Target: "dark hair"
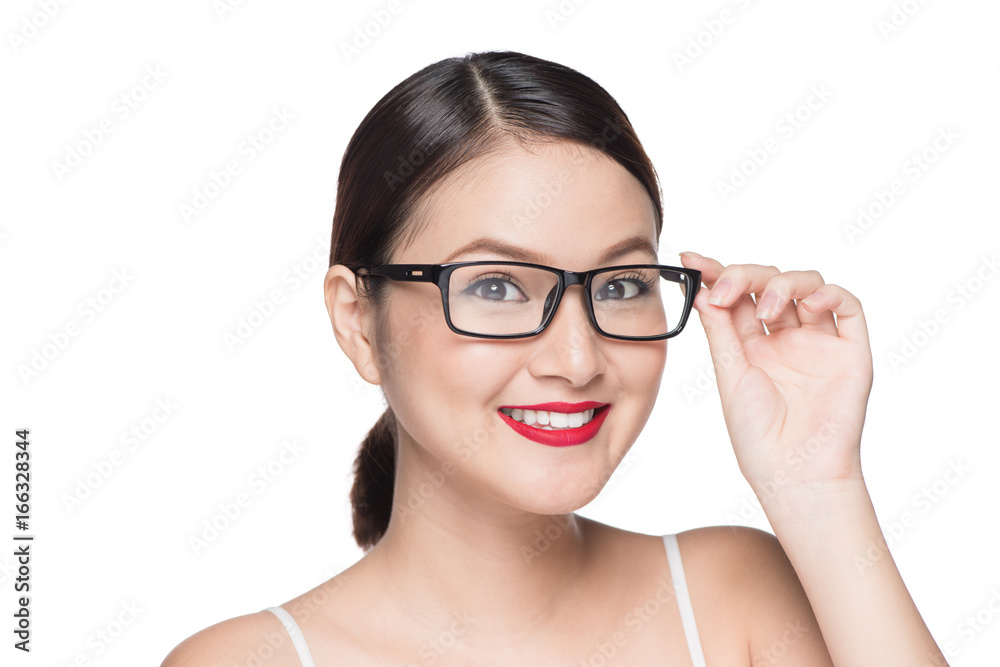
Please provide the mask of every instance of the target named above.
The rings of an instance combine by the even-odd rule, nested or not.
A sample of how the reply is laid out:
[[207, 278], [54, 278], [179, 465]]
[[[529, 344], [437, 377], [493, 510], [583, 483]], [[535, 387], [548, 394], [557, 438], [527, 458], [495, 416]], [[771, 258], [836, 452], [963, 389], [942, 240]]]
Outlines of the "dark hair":
[[[390, 90], [364, 118], [348, 144], [340, 168], [331, 242], [330, 265], [342, 264], [353, 271], [364, 265], [389, 263], [396, 250], [415, 234], [414, 214], [423, 196], [448, 173], [495, 148], [503, 139], [525, 142], [567, 140], [594, 147], [623, 166], [645, 187], [655, 207], [657, 237], [663, 222], [658, 178], [625, 113], [607, 91], [591, 79], [568, 67], [516, 52], [481, 52], [442, 60], [415, 73]], [[351, 492], [354, 532], [357, 543], [367, 552], [381, 538], [388, 526], [392, 507], [396, 456], [396, 422], [390, 406], [367, 434], [354, 464], [355, 479]], [[358, 278], [358, 292], [376, 308], [376, 349], [385, 351], [385, 327], [380, 325], [385, 281]]]

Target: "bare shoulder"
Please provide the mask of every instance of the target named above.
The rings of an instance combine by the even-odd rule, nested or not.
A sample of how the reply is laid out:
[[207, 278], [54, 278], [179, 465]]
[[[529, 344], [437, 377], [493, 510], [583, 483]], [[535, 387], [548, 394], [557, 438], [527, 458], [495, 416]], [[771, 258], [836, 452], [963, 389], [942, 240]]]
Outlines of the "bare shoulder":
[[207, 667], [262, 663], [275, 667], [292, 667], [300, 664], [290, 640], [280, 620], [270, 611], [262, 611], [231, 618], [203, 629], [187, 638], [179, 644], [166, 656], [161, 667]]
[[[781, 579], [794, 572], [779, 541], [773, 534], [759, 529], [743, 526], [708, 526], [677, 533], [678, 544], [685, 558], [685, 568], [690, 559], [694, 567], [710, 568], [718, 575], [726, 575], [731, 578], [730, 583], [749, 574], [753, 574], [755, 578], [765, 575]], [[776, 583], [770, 580], [769, 585]]]
[[752, 664], [766, 663], [779, 655], [784, 665], [833, 665], [808, 598], [794, 569], [777, 538], [769, 532], [744, 526], [711, 526], [678, 533], [678, 543], [696, 616], [706, 616], [698, 613], [698, 602], [712, 611], [707, 634], [728, 631], [715, 620], [724, 619], [730, 633], [737, 627], [746, 641]]

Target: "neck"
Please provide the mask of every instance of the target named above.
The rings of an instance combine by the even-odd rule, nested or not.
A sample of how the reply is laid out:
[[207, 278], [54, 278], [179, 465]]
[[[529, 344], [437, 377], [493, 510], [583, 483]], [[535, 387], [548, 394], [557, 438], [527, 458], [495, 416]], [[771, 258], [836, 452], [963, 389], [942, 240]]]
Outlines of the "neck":
[[490, 637], [527, 638], [551, 628], [558, 612], [570, 608], [571, 595], [580, 591], [586, 560], [587, 520], [572, 514], [545, 515], [523, 511], [496, 500], [456, 471], [446, 476], [437, 468], [440, 478], [427, 477], [428, 466], [418, 464], [419, 455], [406, 446], [400, 448], [391, 519], [385, 535], [367, 555], [386, 587], [385, 594], [398, 605], [402, 612], [433, 634], [460, 626], [465, 644], [485, 644]]

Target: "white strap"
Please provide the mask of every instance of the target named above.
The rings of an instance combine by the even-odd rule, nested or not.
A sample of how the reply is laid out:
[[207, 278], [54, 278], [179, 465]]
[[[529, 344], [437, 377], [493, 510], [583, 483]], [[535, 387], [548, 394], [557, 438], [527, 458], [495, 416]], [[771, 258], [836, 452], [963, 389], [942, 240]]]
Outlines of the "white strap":
[[678, 543], [675, 533], [662, 536], [667, 555], [674, 589], [685, 635], [692, 661], [693, 667], [706, 667], [706, 663], [704, 658], [685, 577]]
[[264, 609], [273, 613], [280, 619], [293, 643], [301, 663], [303, 667], [316, 667], [302, 632], [292, 616], [282, 607], [278, 606], [274, 606]]

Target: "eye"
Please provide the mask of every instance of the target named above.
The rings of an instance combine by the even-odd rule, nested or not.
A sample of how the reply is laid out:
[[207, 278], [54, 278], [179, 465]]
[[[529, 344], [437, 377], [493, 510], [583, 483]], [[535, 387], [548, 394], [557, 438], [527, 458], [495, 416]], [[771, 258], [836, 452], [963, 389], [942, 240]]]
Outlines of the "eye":
[[468, 286], [465, 292], [487, 300], [500, 302], [505, 301], [509, 302], [525, 300], [522, 293], [507, 276], [490, 276], [488, 277], [481, 277]]
[[622, 276], [607, 281], [594, 293], [594, 300], [619, 300], [630, 299], [649, 291], [649, 283], [641, 277], [632, 277]]

